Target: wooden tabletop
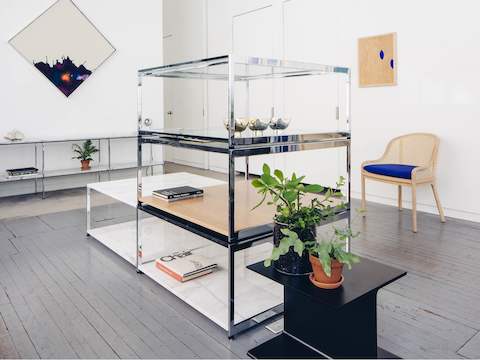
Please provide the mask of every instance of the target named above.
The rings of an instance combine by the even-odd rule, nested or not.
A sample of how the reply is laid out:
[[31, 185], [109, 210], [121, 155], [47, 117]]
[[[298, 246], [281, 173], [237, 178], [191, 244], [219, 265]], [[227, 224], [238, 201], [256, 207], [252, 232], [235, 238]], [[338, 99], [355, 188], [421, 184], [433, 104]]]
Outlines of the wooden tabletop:
[[[170, 202], [151, 196], [142, 197], [140, 201], [147, 205], [154, 207], [224, 235], [228, 237], [228, 184], [212, 186], [204, 188], [204, 195], [201, 197]], [[275, 207], [271, 205], [267, 205], [266, 202], [254, 210], [251, 209], [257, 204], [261, 197], [252, 186], [250, 181], [239, 181], [235, 183], [235, 230], [238, 231], [253, 227], [272, 223], [275, 212]], [[310, 195], [305, 197], [306, 201], [310, 201], [313, 197], [323, 198], [323, 195]], [[334, 205], [340, 204], [341, 200], [335, 199]]]

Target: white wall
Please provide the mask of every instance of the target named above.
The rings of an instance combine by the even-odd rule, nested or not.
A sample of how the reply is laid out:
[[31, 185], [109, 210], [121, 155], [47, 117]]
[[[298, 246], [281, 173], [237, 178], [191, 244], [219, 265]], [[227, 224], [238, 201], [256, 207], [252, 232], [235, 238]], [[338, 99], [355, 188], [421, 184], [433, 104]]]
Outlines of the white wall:
[[[480, 31], [476, 15], [480, 9], [480, 5], [473, 0], [445, 1], [424, 0], [419, 2], [396, 2], [393, 7], [391, 3], [380, 0], [355, 1], [351, 0], [328, 1], [324, 0], [252, 0], [246, 1], [224, 0], [206, 0], [206, 14], [197, 13], [197, 17], [206, 16], [208, 57], [232, 52], [232, 30], [235, 17], [247, 12], [271, 7], [269, 24], [274, 30], [273, 48], [277, 56], [289, 59], [347, 66], [352, 68], [353, 78], [352, 94], [353, 142], [352, 147], [353, 195], [358, 197], [360, 188], [359, 168], [362, 161], [379, 157], [389, 139], [404, 133], [423, 131], [435, 133], [441, 138], [438, 172], [438, 184], [442, 201], [448, 216], [480, 221], [480, 194], [478, 187], [480, 171], [476, 165], [480, 151], [475, 146], [479, 130], [480, 96], [478, 89], [480, 73], [477, 69], [480, 59]], [[357, 38], [390, 32], [398, 32], [398, 87], [358, 88], [357, 67]], [[395, 205], [396, 188], [385, 184], [367, 183], [368, 200]], [[434, 200], [429, 188], [419, 189], [419, 209], [435, 213]], [[257, 48], [263, 36], [256, 36], [254, 27], [249, 37], [252, 51]], [[341, 163], [337, 157], [329, 166], [333, 168]], [[404, 197], [408, 203], [408, 189]]]
[[[47, 137], [76, 137], [134, 133], [137, 128], [137, 80], [136, 71], [141, 68], [161, 65], [163, 61], [162, 26], [162, 0], [119, 1], [115, 0], [74, 0], [77, 6], [115, 47], [117, 51], [84, 83], [68, 98], [59, 91], [37, 70], [22, 57], [8, 44], [8, 40], [52, 4], [55, 0], [1, 0], [0, 5], [0, 56], [1, 60], [0, 75], [0, 136], [14, 128], [21, 130], [28, 137], [42, 138]], [[152, 119], [155, 127], [163, 127], [163, 84], [158, 81], [145, 81], [144, 115]], [[70, 145], [50, 147], [47, 155], [48, 169], [78, 167], [78, 160], [70, 160], [71, 154]], [[32, 165], [33, 157], [31, 149], [7, 150], [0, 148], [1, 163], [0, 172], [9, 167]], [[112, 160], [116, 162], [136, 161], [136, 149], [134, 141], [113, 144], [114, 155]], [[96, 178], [86, 175], [81, 177], [50, 179], [49, 189], [72, 185], [81, 185]], [[28, 192], [32, 190], [31, 184], [17, 182], [13, 184], [0, 184], [0, 195]]]

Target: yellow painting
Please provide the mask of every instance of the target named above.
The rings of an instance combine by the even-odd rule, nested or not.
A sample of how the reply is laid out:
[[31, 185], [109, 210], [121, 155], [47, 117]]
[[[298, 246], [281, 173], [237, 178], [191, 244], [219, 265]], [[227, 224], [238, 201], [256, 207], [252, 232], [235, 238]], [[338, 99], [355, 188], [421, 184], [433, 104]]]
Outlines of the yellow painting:
[[382, 35], [360, 38], [358, 42], [359, 74], [359, 87], [384, 86], [391, 86], [397, 84], [397, 60], [396, 37], [396, 32]]

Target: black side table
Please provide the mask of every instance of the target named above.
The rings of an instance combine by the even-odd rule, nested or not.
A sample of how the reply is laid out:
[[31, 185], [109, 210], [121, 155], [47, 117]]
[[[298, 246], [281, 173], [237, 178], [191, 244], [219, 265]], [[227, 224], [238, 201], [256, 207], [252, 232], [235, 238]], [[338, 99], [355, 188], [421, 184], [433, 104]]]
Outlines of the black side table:
[[248, 356], [259, 359], [292, 358], [360, 358], [395, 357], [394, 355], [377, 348], [377, 323], [376, 300], [378, 290], [405, 275], [405, 272], [378, 262], [362, 258], [360, 263], [355, 265], [351, 271], [344, 269], [344, 282], [341, 287], [333, 290], [326, 290], [318, 288], [311, 284], [307, 276], [287, 276], [275, 271], [273, 267], [265, 268], [262, 261], [252, 265], [247, 268], [284, 285], [284, 330], [282, 334], [250, 350]]

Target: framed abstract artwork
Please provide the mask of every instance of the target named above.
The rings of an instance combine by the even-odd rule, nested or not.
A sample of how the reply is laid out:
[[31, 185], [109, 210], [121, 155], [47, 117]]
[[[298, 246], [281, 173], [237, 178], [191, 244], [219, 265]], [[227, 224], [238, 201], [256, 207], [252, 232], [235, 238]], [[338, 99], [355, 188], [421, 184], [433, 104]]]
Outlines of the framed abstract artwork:
[[67, 97], [71, 95], [90, 75], [115, 52], [115, 48], [98, 30], [71, 0], [58, 0], [23, 29], [9, 40], [10, 44], [30, 63], [37, 69]]
[[382, 35], [360, 38], [358, 42], [359, 80], [359, 87], [384, 86], [392, 86], [397, 84], [397, 52], [396, 45], [397, 37], [396, 32]]

